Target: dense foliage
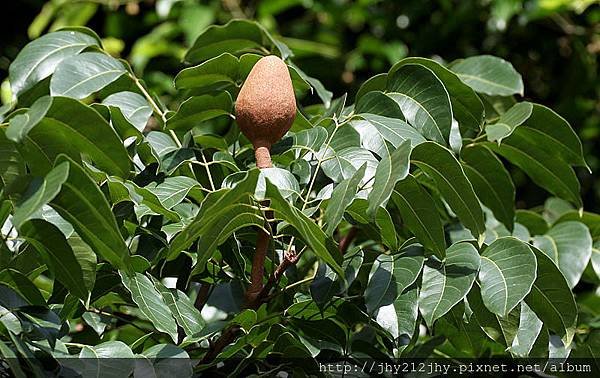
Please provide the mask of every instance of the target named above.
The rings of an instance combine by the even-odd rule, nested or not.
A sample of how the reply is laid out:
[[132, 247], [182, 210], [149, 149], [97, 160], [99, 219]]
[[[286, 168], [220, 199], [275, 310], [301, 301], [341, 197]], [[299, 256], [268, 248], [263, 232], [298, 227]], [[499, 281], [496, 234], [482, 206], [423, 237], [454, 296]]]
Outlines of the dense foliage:
[[[597, 294], [584, 288], [597, 287], [600, 275], [600, 216], [584, 211], [574, 167], [588, 168], [579, 138], [565, 119], [546, 106], [520, 100], [525, 90], [522, 78], [509, 62], [489, 55], [474, 56], [444, 65], [434, 60], [414, 57], [398, 60], [388, 71], [369, 78], [352, 97], [336, 97], [294, 62], [290, 48], [254, 21], [236, 20], [204, 30], [184, 53], [189, 66], [176, 74], [170, 96], [156, 97], [128, 62], [108, 55], [100, 38], [88, 28], [66, 28], [43, 35], [26, 46], [11, 65], [9, 79], [14, 101], [4, 107], [0, 149], [2, 243], [0, 247], [0, 351], [9, 361], [16, 376], [66, 369], [87, 373], [91, 367], [66, 357], [141, 357], [145, 364], [121, 363], [113, 374], [123, 377], [138, 369], [166, 369], [159, 358], [169, 356], [201, 358], [195, 370], [211, 369], [217, 361], [225, 361], [224, 372], [267, 372], [295, 356], [304, 362], [283, 368], [315, 371], [314, 359], [466, 356], [561, 357], [590, 356], [599, 346]], [[232, 109], [240, 87], [258, 58], [271, 53], [286, 59], [298, 101], [298, 114], [290, 132], [272, 148], [274, 168], [256, 170], [251, 143], [239, 132]], [[515, 210], [516, 189], [508, 169], [516, 167], [550, 195], [543, 209]], [[260, 301], [244, 304], [258, 232], [271, 235]], [[191, 374], [192, 365], [178, 364], [179, 375]]]

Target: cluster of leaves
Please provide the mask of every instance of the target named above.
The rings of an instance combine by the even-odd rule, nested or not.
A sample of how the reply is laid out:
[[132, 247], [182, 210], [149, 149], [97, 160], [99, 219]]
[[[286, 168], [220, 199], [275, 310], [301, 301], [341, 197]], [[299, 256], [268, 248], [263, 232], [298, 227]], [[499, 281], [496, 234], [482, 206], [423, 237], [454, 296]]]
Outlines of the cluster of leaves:
[[[88, 28], [67, 28], [44, 35], [25, 47], [10, 67], [10, 84], [16, 100], [3, 110], [0, 138], [1, 218], [3, 242], [0, 246], [0, 350], [17, 376], [67, 368], [83, 374], [102, 367], [84, 361], [101, 357], [136, 357], [142, 362], [122, 361], [107, 373], [125, 377], [133, 372], [162, 374], [166, 357], [205, 358], [197, 370], [210, 369], [216, 361], [230, 362], [226, 367], [236, 372], [267, 371], [287, 359], [426, 357], [432, 355], [546, 357], [587, 356], [598, 347], [598, 307], [595, 293], [574, 297], [573, 288], [600, 282], [600, 216], [583, 211], [574, 166], [586, 166], [580, 141], [567, 122], [548, 107], [514, 99], [524, 91], [522, 79], [509, 63], [493, 56], [476, 56], [446, 65], [424, 58], [406, 58], [363, 84], [351, 105], [346, 96], [334, 99], [324, 86], [291, 62], [291, 50], [255, 22], [235, 20], [223, 26], [211, 26], [201, 33], [184, 56], [191, 66], [180, 71], [173, 82], [181, 102], [176, 110], [167, 109], [126, 63], [103, 52], [101, 40]], [[240, 133], [231, 110], [241, 84], [258, 58], [275, 53], [287, 61], [297, 99], [316, 97], [323, 104], [301, 107], [290, 132], [272, 148], [274, 168], [256, 170], [251, 143]], [[242, 304], [259, 227], [272, 235], [265, 271], [266, 292], [259, 307], [247, 308]], [[543, 212], [515, 210], [515, 188], [503, 160], [525, 172], [537, 185], [552, 194]], [[282, 277], [274, 274], [291, 253], [299, 257]], [[179, 363], [178, 374], [190, 375], [193, 365]], [[315, 369], [314, 364], [304, 363], [289, 369]]]

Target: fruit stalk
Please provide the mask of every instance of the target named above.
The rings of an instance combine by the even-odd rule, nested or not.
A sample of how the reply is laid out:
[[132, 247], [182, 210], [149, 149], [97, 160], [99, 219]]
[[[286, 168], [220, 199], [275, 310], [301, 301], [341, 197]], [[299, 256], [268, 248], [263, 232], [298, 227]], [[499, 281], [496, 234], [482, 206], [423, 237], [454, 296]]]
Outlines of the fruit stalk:
[[[267, 169], [272, 167], [270, 148], [275, 143], [289, 130], [295, 118], [296, 112], [296, 102], [290, 75], [286, 64], [276, 56], [268, 56], [260, 59], [251, 70], [238, 95], [236, 102], [236, 121], [242, 133], [252, 142], [255, 152], [256, 166], [260, 169]], [[253, 258], [251, 274], [251, 282], [245, 294], [245, 306], [251, 308], [259, 307], [259, 297], [263, 289], [264, 265], [271, 238], [269, 233], [260, 228], [257, 235], [256, 248]], [[273, 219], [273, 212], [266, 212], [267, 219]]]

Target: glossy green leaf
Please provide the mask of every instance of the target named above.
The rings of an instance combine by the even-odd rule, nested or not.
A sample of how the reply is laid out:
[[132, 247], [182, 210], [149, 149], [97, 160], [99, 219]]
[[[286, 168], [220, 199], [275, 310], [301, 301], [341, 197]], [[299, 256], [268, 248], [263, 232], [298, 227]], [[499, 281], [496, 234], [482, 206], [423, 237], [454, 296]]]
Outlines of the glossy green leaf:
[[442, 81], [449, 94], [454, 118], [458, 121], [461, 132], [466, 135], [470, 135], [480, 130], [483, 123], [484, 109], [483, 103], [480, 99], [470, 87], [462, 82], [457, 75], [434, 60], [416, 57], [408, 57], [395, 64], [387, 74], [391, 77], [395, 71], [406, 64], [419, 64], [433, 71], [438, 78]]
[[143, 131], [152, 113], [152, 109], [147, 100], [139, 94], [133, 92], [125, 91], [123, 92], [119, 92], [112, 94], [103, 100], [102, 104], [112, 107], [118, 108], [125, 119], [139, 131]]
[[547, 327], [558, 335], [569, 345], [574, 335], [577, 318], [577, 307], [572, 293], [566, 280], [558, 268], [546, 254], [536, 248], [532, 248], [537, 260], [537, 276], [531, 291], [525, 298], [526, 303], [544, 323]]
[[298, 231], [300, 238], [307, 244], [314, 254], [333, 268], [336, 273], [340, 276], [344, 275], [340, 265], [342, 259], [338, 249], [333, 240], [325, 234], [317, 224], [298, 209], [294, 207], [283, 198], [275, 186], [267, 181], [266, 186], [266, 197], [270, 199], [271, 203], [270, 205], [274, 212], [276, 218], [282, 219], [287, 222]]
[[6, 137], [4, 130], [0, 130], [0, 190], [12, 184], [16, 179], [25, 174], [26, 170], [25, 163], [21, 156], [15, 143]]
[[525, 302], [521, 302], [520, 309], [518, 330], [516, 332], [509, 350], [514, 357], [528, 357], [534, 345], [543, 329], [543, 323], [529, 307]]
[[423, 268], [422, 284], [419, 296], [419, 309], [429, 327], [433, 325], [434, 321], [441, 317], [466, 296], [474, 282], [480, 267], [480, 258], [476, 249], [470, 243], [463, 242], [452, 245], [447, 249], [444, 261], [429, 259]]
[[446, 145], [449, 138], [453, 115], [449, 95], [441, 80], [429, 68], [415, 64], [408, 64], [401, 67], [388, 77], [387, 92], [399, 105], [409, 124], [416, 128], [424, 137]]
[[400, 212], [404, 223], [409, 230], [413, 233], [426, 249], [433, 251], [441, 260], [445, 257], [446, 245], [443, 227], [440, 217], [433, 200], [429, 194], [417, 181], [412, 175], [408, 175], [406, 178], [398, 183], [391, 197], [393, 202]]
[[359, 134], [362, 147], [371, 151], [383, 158], [389, 155], [392, 148], [388, 147], [388, 142], [392, 147], [397, 148], [406, 140], [410, 140], [412, 147], [425, 141], [422, 135], [411, 126], [400, 119], [390, 118], [373, 114], [360, 114], [361, 119], [355, 119], [349, 123]]
[[90, 35], [81, 32], [64, 30], [47, 34], [27, 44], [14, 60], [9, 68], [9, 78], [13, 94], [18, 97], [39, 82], [52, 74], [60, 62], [66, 58], [74, 56], [90, 46], [100, 45], [100, 41]]
[[402, 180], [409, 174], [409, 170], [411, 150], [411, 141], [405, 141], [395, 150], [391, 154], [384, 157], [379, 163], [376, 170], [373, 187], [368, 196], [369, 205], [367, 211], [368, 216], [374, 217], [379, 206], [385, 206], [391, 195], [397, 182]]
[[14, 118], [6, 132], [8, 138], [22, 144], [21, 153], [28, 163], [30, 170], [35, 174], [41, 175], [49, 171], [56, 157], [60, 154], [68, 154], [73, 160], [80, 161], [82, 153], [87, 156], [101, 169], [111, 174], [121, 177], [128, 177], [130, 167], [130, 159], [122, 142], [106, 120], [96, 111], [76, 100], [64, 97], [41, 97], [32, 107], [28, 113], [22, 114], [23, 118]]
[[503, 113], [497, 121], [493, 124], [486, 126], [485, 132], [486, 130], [487, 139], [492, 142], [496, 142], [500, 143], [503, 139], [511, 135], [515, 128], [522, 124], [531, 116], [533, 109], [533, 105], [528, 102], [521, 102], [523, 103], [518, 103], [511, 107], [507, 112]]
[[488, 55], [480, 55], [457, 61], [450, 66], [451, 70], [457, 74], [460, 79], [476, 91], [490, 95], [508, 96], [515, 94], [523, 95], [523, 82], [521, 76], [513, 67], [510, 63], [496, 57]]
[[37, 213], [41, 211], [43, 206], [45, 205], [57, 196], [61, 189], [63, 184], [67, 181], [69, 173], [69, 164], [65, 162], [56, 166], [42, 179], [37, 178], [32, 180], [27, 190], [23, 195], [20, 201], [15, 206], [12, 222], [15, 227], [20, 228], [22, 224], [31, 218]]
[[498, 238], [481, 253], [481, 265], [479, 273], [479, 280], [481, 287], [481, 295], [484, 303], [490, 311], [500, 316], [507, 316], [510, 311], [521, 302], [530, 291], [536, 277], [536, 270], [537, 266], [535, 256], [527, 244], [515, 238], [509, 237]]
[[192, 97], [182, 103], [179, 109], [172, 117], [167, 120], [167, 128], [177, 130], [187, 131], [202, 124], [202, 122], [221, 116], [231, 114], [233, 104], [231, 97], [228, 92], [223, 92], [215, 96], [207, 95]]
[[372, 91], [367, 93], [358, 100], [355, 105], [355, 113], [360, 114], [372, 114], [396, 119], [405, 120], [404, 116], [398, 104], [398, 103], [381, 91]]
[[498, 153], [521, 169], [538, 185], [553, 194], [574, 204], [579, 207], [581, 206], [581, 201], [579, 193], [580, 189], [580, 185], [572, 168], [556, 156], [548, 153], [536, 144], [532, 143], [521, 134], [521, 129], [517, 128], [509, 138], [506, 138], [500, 146], [493, 143], [485, 143], [489, 148]]
[[110, 325], [111, 319], [110, 317], [93, 312], [86, 311], [88, 312], [83, 313], [82, 318], [99, 336], [102, 336], [107, 326]]
[[341, 182], [342, 180], [351, 178], [362, 165], [366, 164], [366, 169], [363, 181], [364, 183], [374, 176], [378, 162], [371, 152], [363, 148], [357, 147], [349, 147], [338, 150], [328, 149], [322, 156], [323, 162], [321, 166], [325, 174], [335, 182]]
[[127, 73], [125, 66], [116, 59], [106, 54], [95, 52], [86, 52], [78, 55], [69, 57], [65, 59], [57, 66], [50, 82], [50, 94], [53, 96], [61, 96], [82, 99], [102, 89], [109, 84], [113, 82], [123, 75]]
[[272, 47], [285, 58], [290, 54], [289, 50], [280, 44], [276, 44], [270, 35], [256, 22], [245, 20], [233, 20], [224, 25], [213, 25], [209, 27], [200, 34], [194, 42], [192, 46], [186, 53], [185, 60], [194, 63], [198, 63], [210, 58], [226, 52], [237, 54], [244, 52], [260, 50], [261, 47]]
[[509, 231], [512, 231], [514, 224], [515, 210], [514, 206], [515, 200], [515, 188], [511, 177], [500, 160], [486, 147], [478, 145], [472, 145], [466, 147], [461, 150], [461, 159], [466, 163], [463, 167], [468, 179], [471, 183], [476, 194], [482, 203], [490, 209], [498, 220], [506, 226]]
[[176, 205], [183, 201], [193, 188], [201, 185], [195, 180], [186, 176], [176, 176], [172, 177], [167, 177], [161, 184], [151, 184], [143, 188], [146, 189], [156, 196], [164, 208], [169, 209], [173, 208]]
[[62, 232], [55, 226], [45, 221], [37, 219], [32, 219], [21, 226], [21, 236], [37, 249], [47, 263], [56, 280], [60, 282], [74, 295], [81, 299], [86, 300], [88, 293], [84, 280], [82, 269], [71, 247], [68, 243]]
[[69, 174], [58, 195], [50, 202], [50, 206], [56, 210], [63, 218], [69, 222], [80, 236], [94, 251], [119, 269], [130, 269], [129, 260], [129, 252], [117, 225], [115, 218], [106, 199], [97, 185], [79, 165], [65, 156], [60, 156], [57, 160], [57, 166], [64, 162], [69, 162]]
[[151, 280], [141, 273], [137, 273], [130, 275], [124, 272], [119, 272], [123, 284], [131, 294], [132, 298], [144, 316], [151, 321], [155, 328], [159, 331], [167, 334], [172, 338], [174, 342], [177, 342], [177, 325], [175, 320], [171, 314], [171, 310], [164, 300], [162, 296], [155, 288]]
[[436, 143], [432, 142], [426, 142], [415, 147], [412, 152], [411, 157], [412, 162], [420, 168], [432, 178], [436, 184], [438, 189], [450, 207], [456, 214], [466, 228], [468, 228], [476, 238], [480, 240], [485, 231], [485, 226], [483, 214], [477, 198], [472, 187], [459, 163], [450, 151]]
[[200, 332], [204, 328], [205, 323], [200, 313], [186, 294], [179, 290], [175, 289], [170, 289], [165, 286], [158, 280], [153, 277], [151, 277], [156, 289], [162, 296], [163, 300], [169, 308], [178, 325], [184, 330], [186, 335], [192, 335]]
[[129, 347], [124, 343], [120, 341], [107, 341], [96, 345], [83, 347], [79, 354], [79, 360], [82, 364], [71, 366], [83, 376], [88, 376], [113, 378], [129, 376], [133, 372], [135, 365], [134, 355]]
[[346, 208], [351, 204], [355, 197], [360, 183], [365, 173], [366, 165], [358, 170], [351, 178], [343, 180], [334, 189], [324, 214], [324, 220], [327, 225], [325, 231], [327, 235], [332, 235], [342, 219]]
[[579, 281], [592, 255], [592, 239], [586, 226], [582, 223], [571, 221], [567, 221], [556, 225], [549, 229], [547, 233], [534, 238], [534, 246], [544, 252], [557, 265], [572, 289]]

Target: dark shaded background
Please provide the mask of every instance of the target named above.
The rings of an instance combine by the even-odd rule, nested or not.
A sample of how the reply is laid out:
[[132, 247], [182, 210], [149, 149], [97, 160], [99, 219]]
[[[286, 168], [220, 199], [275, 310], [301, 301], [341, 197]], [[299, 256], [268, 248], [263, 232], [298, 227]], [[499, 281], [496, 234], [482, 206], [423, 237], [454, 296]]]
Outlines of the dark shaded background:
[[[596, 0], [441, 0], [433, 1], [411, 0], [396, 1], [298, 0], [247, 1], [227, 0], [52, 0], [19, 0], [2, 3], [3, 25], [0, 40], [0, 82], [5, 80], [9, 63], [27, 42], [45, 32], [69, 25], [86, 25], [96, 30], [111, 53], [128, 59], [156, 92], [163, 94], [173, 93], [172, 76], [182, 68], [181, 59], [186, 48], [205, 27], [214, 23], [221, 24], [232, 18], [254, 18], [275, 33], [280, 34], [296, 55], [295, 62], [309, 74], [318, 78], [337, 96], [347, 92], [352, 95], [364, 80], [389, 68], [393, 63], [406, 56], [425, 56], [447, 61], [478, 54], [493, 54], [509, 60], [523, 76], [525, 83], [525, 99], [541, 103], [554, 109], [570, 122], [582, 138], [587, 161], [595, 172], [600, 169], [600, 83], [598, 79], [598, 54], [600, 50], [600, 6]], [[516, 169], [513, 176], [518, 187], [518, 207], [540, 206], [547, 196]], [[595, 174], [579, 170], [586, 210], [600, 212], [600, 186]], [[4, 103], [11, 97], [5, 83], [1, 92]]]

